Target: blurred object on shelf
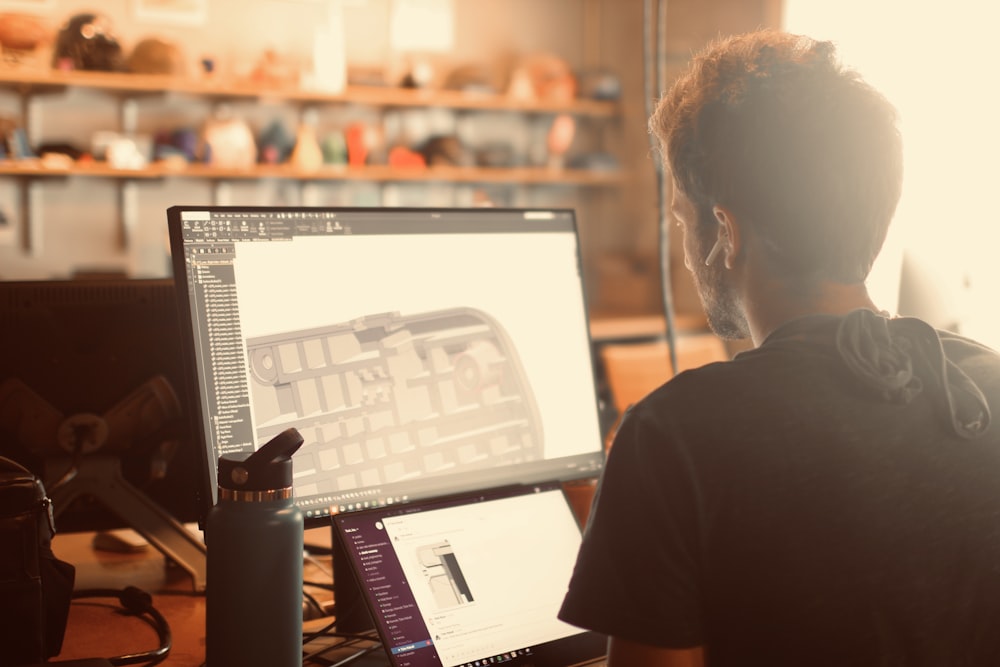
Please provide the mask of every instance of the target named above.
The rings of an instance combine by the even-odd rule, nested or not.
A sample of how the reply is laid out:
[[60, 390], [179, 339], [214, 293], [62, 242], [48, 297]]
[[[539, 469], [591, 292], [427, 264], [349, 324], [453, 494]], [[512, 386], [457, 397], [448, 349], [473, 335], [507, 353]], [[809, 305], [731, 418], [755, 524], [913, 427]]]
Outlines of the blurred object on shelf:
[[304, 83], [308, 88], [333, 93], [342, 93], [347, 84], [347, 64], [345, 26], [341, 2], [327, 2], [326, 20], [318, 22], [313, 29], [313, 37], [311, 71], [307, 72]]
[[100, 131], [94, 133], [92, 137], [91, 153], [95, 159], [106, 161], [111, 167], [116, 169], [135, 170], [145, 168], [148, 164], [153, 151], [153, 139], [145, 136], [133, 136], [111, 131]]
[[15, 120], [7, 118], [0, 119], [0, 127], [3, 133], [1, 147], [5, 158], [19, 160], [37, 158], [37, 153], [33, 150], [28, 140], [28, 137], [24, 127]]
[[52, 32], [43, 20], [38, 16], [16, 12], [0, 13], [0, 48], [2, 48], [3, 62], [20, 63], [33, 54], [42, 44], [51, 40]]
[[356, 167], [363, 166], [367, 163], [368, 149], [366, 138], [367, 129], [363, 123], [355, 123], [347, 127], [345, 135], [349, 165]]
[[607, 70], [594, 70], [581, 73], [579, 77], [579, 91], [580, 97], [597, 100], [616, 101], [620, 99], [622, 94], [621, 81], [617, 75]]
[[506, 94], [512, 99], [524, 101], [537, 101], [534, 85], [530, 74], [526, 68], [520, 67], [515, 67], [512, 71]]
[[156, 74], [181, 76], [187, 74], [186, 59], [180, 46], [173, 42], [156, 37], [149, 37], [139, 41], [132, 50], [127, 59], [126, 66], [129, 72], [141, 74]]
[[476, 207], [492, 207], [497, 205], [492, 194], [484, 188], [476, 188], [472, 193], [472, 205]]
[[389, 151], [388, 158], [388, 165], [395, 168], [425, 168], [427, 164], [423, 155], [404, 146], [395, 146]]
[[290, 163], [303, 172], [312, 172], [317, 170], [323, 165], [323, 155], [316, 134], [315, 127], [308, 123], [301, 123], [297, 130], [295, 144], [290, 157]]
[[288, 161], [296, 144], [296, 138], [281, 119], [275, 119], [265, 127], [259, 136], [257, 143], [259, 151], [258, 161], [263, 164], [278, 164]]
[[379, 128], [362, 122], [356, 122], [348, 126], [345, 131], [345, 139], [347, 148], [348, 162], [351, 166], [363, 166], [367, 164], [383, 164], [387, 158], [383, 137]]
[[158, 166], [165, 171], [170, 172], [183, 172], [191, 163], [180, 154], [167, 154], [157, 159]]
[[0, 116], [0, 160], [7, 160], [10, 156], [8, 141], [10, 133], [16, 126], [14, 119], [8, 117]]
[[61, 152], [45, 152], [43, 151], [39, 160], [42, 168], [52, 170], [69, 170], [74, 164], [75, 160], [70, 156]]
[[43, 159], [48, 155], [63, 155], [68, 157], [71, 162], [80, 159], [86, 151], [79, 147], [69, 143], [63, 142], [47, 142], [38, 145], [37, 152]]
[[174, 161], [181, 160], [185, 163], [197, 161], [199, 140], [197, 130], [189, 127], [176, 128], [178, 129], [157, 132], [154, 137], [153, 160], [158, 161], [170, 160]]
[[548, 152], [548, 159], [547, 164], [549, 168], [560, 169], [565, 166], [565, 155], [572, 144], [576, 130], [576, 123], [574, 118], [567, 114], [560, 114], [554, 117], [547, 136], [546, 145]]
[[299, 66], [273, 49], [267, 49], [258, 59], [250, 75], [250, 80], [257, 83], [275, 87], [295, 87], [300, 83], [301, 73]]
[[216, 73], [217, 68], [216, 65], [216, 59], [209, 55], [203, 55], [199, 61], [202, 75], [208, 78], [213, 77]]
[[0, 116], [0, 160], [4, 160], [12, 158], [9, 142], [12, 131], [17, 127], [17, 123], [13, 118]]
[[443, 85], [445, 89], [478, 94], [496, 94], [497, 90], [493, 83], [491, 74], [487, 68], [477, 65], [463, 65], [452, 70], [446, 77]]
[[470, 167], [475, 166], [475, 157], [462, 143], [457, 136], [434, 136], [427, 140], [420, 149], [421, 154], [428, 165], [433, 166], [440, 165]]
[[347, 72], [348, 84], [354, 86], [363, 86], [382, 87], [390, 85], [386, 77], [383, 67], [354, 65], [350, 65]]
[[335, 165], [345, 165], [348, 161], [348, 151], [346, 142], [343, 133], [339, 132], [332, 132], [323, 139], [321, 146], [324, 163]]
[[117, 169], [139, 170], [148, 166], [151, 142], [148, 137], [140, 137], [119, 136], [107, 146], [106, 159], [110, 166]]
[[476, 163], [480, 166], [494, 168], [508, 168], [520, 166], [520, 162], [513, 147], [510, 143], [496, 141], [479, 147], [476, 152]]
[[216, 167], [238, 169], [250, 169], [255, 165], [257, 158], [256, 143], [250, 128], [245, 120], [230, 116], [228, 111], [220, 111], [218, 116], [207, 121], [202, 131], [202, 161]]
[[103, 14], [89, 13], [74, 14], [59, 31], [55, 43], [52, 59], [52, 67], [61, 70], [123, 71], [125, 66], [122, 48], [112, 30], [112, 24], [109, 18]]
[[566, 166], [572, 169], [586, 170], [600, 172], [615, 172], [619, 170], [620, 166], [618, 158], [611, 153], [600, 151], [577, 154], [567, 160]]
[[410, 62], [404, 75], [400, 83], [400, 87], [407, 88], [428, 88], [434, 80], [434, 69], [429, 61], [422, 59], [415, 59]]
[[516, 99], [552, 102], [570, 102], [576, 98], [577, 88], [576, 78], [565, 59], [549, 54], [536, 54], [521, 59], [519, 63], [513, 70], [508, 88], [508, 95]]

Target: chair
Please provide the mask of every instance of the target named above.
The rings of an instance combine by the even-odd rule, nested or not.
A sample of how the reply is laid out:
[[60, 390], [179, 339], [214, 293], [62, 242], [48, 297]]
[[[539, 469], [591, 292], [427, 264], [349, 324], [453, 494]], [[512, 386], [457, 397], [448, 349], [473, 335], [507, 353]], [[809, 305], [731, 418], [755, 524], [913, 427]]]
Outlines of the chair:
[[[613, 403], [619, 414], [650, 392], [673, 377], [667, 341], [658, 340], [652, 342], [618, 343], [604, 345], [599, 348], [599, 354]], [[678, 372], [699, 367], [711, 362], [728, 360], [730, 356], [723, 341], [711, 333], [681, 334], [676, 339]]]

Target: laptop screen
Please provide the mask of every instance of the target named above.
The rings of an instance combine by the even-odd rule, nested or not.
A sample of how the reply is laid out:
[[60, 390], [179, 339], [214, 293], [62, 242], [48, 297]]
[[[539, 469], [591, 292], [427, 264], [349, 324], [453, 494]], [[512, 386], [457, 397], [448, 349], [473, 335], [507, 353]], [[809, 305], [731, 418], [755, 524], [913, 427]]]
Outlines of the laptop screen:
[[558, 621], [557, 613], [567, 587], [581, 539], [581, 531], [559, 484], [499, 488], [475, 494], [339, 515], [333, 519], [393, 667], [450, 667], [507, 663], [512, 665], [563, 666], [603, 656], [606, 639]]
[[222, 453], [250, 453], [283, 429], [296, 427], [306, 440], [294, 458], [294, 497], [311, 526], [328, 521], [329, 514], [506, 484], [597, 476], [604, 460], [575, 218], [572, 210], [229, 207], [172, 207], [168, 211], [175, 280], [198, 393], [206, 479], [206, 508], [214, 502], [216, 461]]

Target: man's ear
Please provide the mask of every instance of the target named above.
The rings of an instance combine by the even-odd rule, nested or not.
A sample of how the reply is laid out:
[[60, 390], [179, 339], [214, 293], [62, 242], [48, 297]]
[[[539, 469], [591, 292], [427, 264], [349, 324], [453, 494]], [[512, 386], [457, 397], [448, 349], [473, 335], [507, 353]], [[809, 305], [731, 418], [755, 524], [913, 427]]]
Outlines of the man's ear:
[[732, 268], [735, 259], [741, 251], [741, 242], [740, 229], [735, 217], [728, 208], [717, 205], [711, 209], [719, 225], [719, 241], [722, 245], [722, 249], [726, 268]]

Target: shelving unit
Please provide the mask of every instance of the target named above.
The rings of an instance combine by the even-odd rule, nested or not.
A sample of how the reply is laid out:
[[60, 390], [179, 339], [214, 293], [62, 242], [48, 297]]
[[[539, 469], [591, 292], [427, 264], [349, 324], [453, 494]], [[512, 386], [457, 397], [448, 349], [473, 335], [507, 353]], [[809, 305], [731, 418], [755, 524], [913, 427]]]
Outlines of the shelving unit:
[[283, 179], [305, 181], [339, 180], [346, 181], [391, 182], [439, 181], [457, 183], [500, 183], [599, 186], [612, 186], [622, 181], [620, 172], [523, 167], [515, 168], [453, 167], [444, 166], [399, 168], [382, 165], [374, 165], [359, 167], [327, 165], [315, 170], [303, 170], [287, 164], [273, 165], [257, 165], [251, 169], [222, 168], [201, 164], [190, 164], [180, 168], [157, 164], [140, 169], [119, 169], [102, 162], [79, 163], [67, 168], [44, 167], [38, 160], [0, 160], [0, 176], [17, 176], [35, 178], [75, 176], [128, 179], [189, 178], [226, 180]]
[[308, 104], [357, 104], [384, 107], [440, 107], [468, 110], [497, 110], [526, 113], [567, 113], [575, 115], [611, 118], [619, 115], [619, 104], [609, 101], [579, 99], [570, 101], [520, 100], [501, 95], [447, 90], [413, 89], [371, 86], [349, 86], [342, 92], [333, 93], [296, 88], [267, 86], [253, 82], [210, 78], [196, 79], [176, 76], [74, 71], [38, 71], [10, 69], [0, 69], [0, 88], [12, 89], [21, 94], [56, 92], [69, 88], [86, 88], [128, 96], [171, 93], [190, 95], [206, 98], [256, 98]]
[[[215, 103], [258, 100], [263, 103], [289, 105], [302, 110], [335, 106], [364, 106], [381, 110], [415, 108], [441, 108], [464, 112], [505, 112], [542, 117], [561, 114], [607, 122], [621, 117], [618, 103], [598, 100], [542, 101], [515, 99], [502, 95], [440, 90], [353, 86], [336, 93], [285, 87], [269, 87], [253, 82], [209, 78], [195, 79], [158, 75], [94, 72], [76, 72], [0, 69], [0, 90], [19, 96], [24, 126], [30, 121], [32, 100], [43, 95], [61, 94], [72, 89], [86, 89], [113, 97], [118, 105], [118, 130], [133, 132], [137, 114], [135, 100], [158, 96], [186, 96]], [[141, 169], [118, 169], [101, 162], [76, 162], [65, 168], [48, 167], [37, 159], [0, 161], [0, 177], [19, 179], [21, 189], [19, 218], [22, 222], [21, 245], [24, 252], [32, 252], [32, 183], [38, 180], [77, 177], [117, 180], [119, 237], [123, 248], [128, 244], [128, 232], [135, 224], [130, 215], [136, 195], [135, 184], [158, 179], [196, 179], [213, 182], [220, 193], [224, 182], [279, 179], [308, 183], [329, 182], [493, 184], [605, 188], [618, 186], [624, 178], [620, 171], [529, 167], [496, 168], [443, 166], [398, 168], [385, 165], [325, 165], [315, 170], [302, 170], [290, 164], [258, 165], [248, 169], [232, 169], [192, 163], [179, 167], [158, 162]]]

